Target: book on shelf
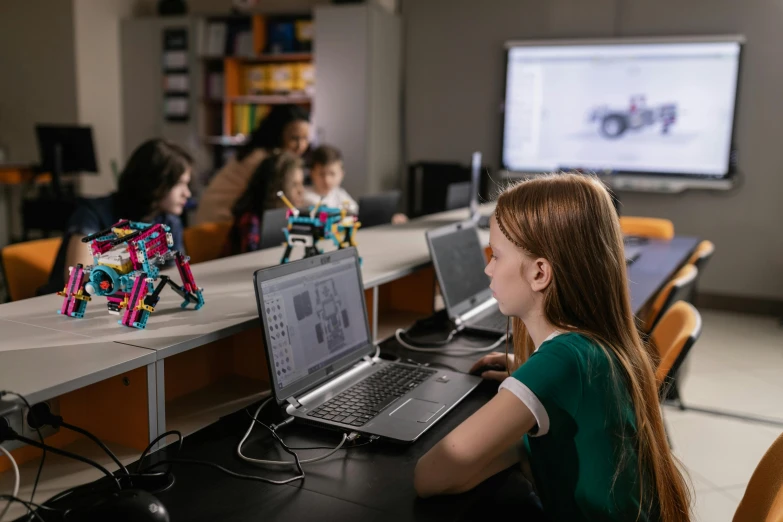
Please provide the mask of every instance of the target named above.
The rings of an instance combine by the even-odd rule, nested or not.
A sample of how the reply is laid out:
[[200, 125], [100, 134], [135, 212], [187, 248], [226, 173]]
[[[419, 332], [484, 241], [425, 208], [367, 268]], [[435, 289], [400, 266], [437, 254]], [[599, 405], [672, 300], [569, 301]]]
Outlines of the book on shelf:
[[234, 41], [234, 55], [242, 57], [251, 57], [255, 56], [254, 47], [253, 35], [252, 31], [243, 31], [236, 33]]
[[227, 23], [221, 22], [212, 22], [208, 24], [207, 33], [207, 39], [205, 47], [205, 55], [210, 56], [221, 56], [225, 54], [226, 50], [226, 39], [228, 31]]
[[232, 134], [248, 136], [260, 123], [267, 115], [272, 107], [267, 105], [253, 104], [235, 104], [233, 108]]
[[211, 72], [208, 74], [206, 98], [210, 100], [221, 100], [225, 97], [224, 88], [224, 73], [220, 72]]

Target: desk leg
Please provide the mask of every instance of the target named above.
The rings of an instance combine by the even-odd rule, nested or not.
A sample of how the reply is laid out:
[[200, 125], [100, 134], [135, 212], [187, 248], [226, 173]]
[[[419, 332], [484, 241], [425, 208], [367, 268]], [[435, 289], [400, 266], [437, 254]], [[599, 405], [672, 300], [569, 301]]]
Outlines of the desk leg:
[[379, 305], [379, 286], [375, 286], [373, 289], [373, 301], [372, 328], [373, 342], [377, 344], [378, 338], [378, 327]]
[[166, 404], [165, 395], [164, 360], [162, 359], [155, 362], [156, 370], [156, 378], [157, 406], [156, 410], [157, 414], [157, 422], [156, 422], [158, 433], [157, 431], [156, 437], [166, 431]]
[[158, 432], [157, 420], [158, 416], [157, 407], [157, 384], [156, 371], [155, 369], [156, 363], [147, 364], [147, 401], [148, 415], [149, 437], [150, 443], [157, 436]]

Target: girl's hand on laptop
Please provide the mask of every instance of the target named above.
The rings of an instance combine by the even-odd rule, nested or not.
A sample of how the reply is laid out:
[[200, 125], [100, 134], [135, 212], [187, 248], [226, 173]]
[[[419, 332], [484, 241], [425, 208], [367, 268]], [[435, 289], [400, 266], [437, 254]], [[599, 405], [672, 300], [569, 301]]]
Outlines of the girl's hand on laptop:
[[[489, 380], [503, 381], [509, 374], [506, 368], [514, 368], [514, 355], [509, 353], [507, 362], [506, 358], [506, 354], [501, 352], [493, 352], [483, 356], [475, 362], [471, 368], [469, 373], [479, 375], [484, 379]], [[495, 368], [487, 368], [489, 367], [497, 367]]]

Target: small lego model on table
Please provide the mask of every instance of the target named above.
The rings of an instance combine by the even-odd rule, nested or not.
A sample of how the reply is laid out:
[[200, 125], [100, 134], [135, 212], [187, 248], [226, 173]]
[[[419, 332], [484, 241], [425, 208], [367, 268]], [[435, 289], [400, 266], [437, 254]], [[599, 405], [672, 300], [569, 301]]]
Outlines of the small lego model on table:
[[[94, 296], [107, 296], [109, 313], [118, 315], [124, 310], [123, 317], [117, 323], [130, 327], [141, 329], [145, 328], [148, 317], [158, 302], [160, 293], [167, 284], [183, 298], [182, 309], [192, 303], [198, 311], [204, 304], [202, 289], [196, 285], [189, 264], [189, 258], [172, 248], [173, 240], [168, 226], [121, 220], [110, 228], [83, 238], [81, 242], [88, 243], [95, 263], [86, 267], [80, 264], [70, 268], [70, 274], [64, 290], [57, 294], [65, 298], [58, 313], [71, 317], [82, 318], [88, 302]], [[168, 276], [159, 274], [159, 266], [174, 259], [183, 282], [181, 286], [173, 282]]]
[[288, 225], [283, 229], [286, 239], [286, 248], [280, 264], [288, 263], [294, 245], [301, 244], [305, 249], [305, 258], [323, 253], [316, 244], [322, 239], [331, 240], [338, 249], [346, 248], [351, 246], [356, 247], [356, 232], [361, 225], [356, 216], [347, 214], [347, 203], [341, 208], [323, 206], [319, 203], [311, 208], [309, 214], [301, 215], [299, 210], [291, 204], [282, 192], [276, 193], [289, 209], [287, 213]]

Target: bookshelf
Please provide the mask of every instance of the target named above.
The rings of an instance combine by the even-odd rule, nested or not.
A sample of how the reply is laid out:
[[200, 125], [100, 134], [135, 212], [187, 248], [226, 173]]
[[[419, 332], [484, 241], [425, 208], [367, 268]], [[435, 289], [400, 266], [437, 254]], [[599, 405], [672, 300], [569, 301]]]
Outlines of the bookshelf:
[[203, 92], [200, 103], [202, 113], [200, 134], [202, 143], [212, 148], [213, 166], [218, 169], [233, 153], [233, 148], [243, 144], [247, 136], [276, 104], [299, 104], [312, 111], [315, 82], [315, 76], [312, 49], [312, 17], [308, 15], [272, 16], [258, 14], [249, 16], [212, 16], [201, 21], [199, 57], [201, 63]]

